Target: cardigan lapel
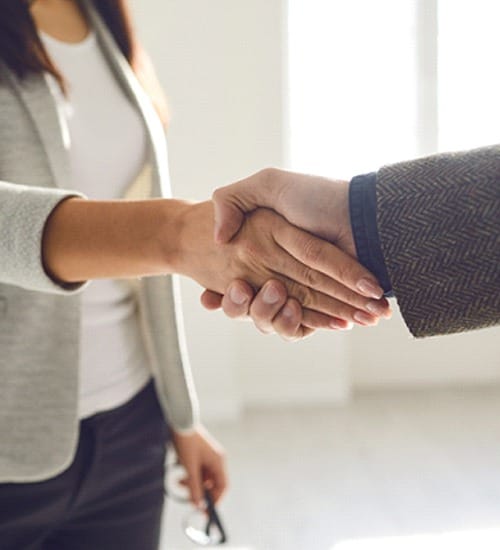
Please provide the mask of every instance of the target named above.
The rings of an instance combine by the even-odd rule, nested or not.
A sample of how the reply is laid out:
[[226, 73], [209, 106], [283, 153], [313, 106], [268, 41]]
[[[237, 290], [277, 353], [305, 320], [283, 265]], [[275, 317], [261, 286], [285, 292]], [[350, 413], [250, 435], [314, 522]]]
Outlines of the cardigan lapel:
[[82, 4], [95, 31], [102, 50], [113, 72], [132, 102], [136, 106], [146, 128], [151, 152], [151, 159], [153, 167], [153, 196], [171, 197], [171, 193], [168, 169], [168, 158], [165, 131], [151, 101], [138, 81], [133, 71], [116, 44], [113, 37], [90, 1], [83, 0]]
[[[63, 115], [58, 110], [54, 95], [58, 92], [49, 77], [42, 75], [29, 75], [21, 81], [0, 62], [2, 73], [4, 68], [8, 78], [28, 111], [41, 141], [56, 187], [71, 188], [70, 167], [68, 151], [69, 145], [69, 131]], [[126, 61], [100, 16], [88, 0], [83, 0], [82, 5], [97, 36], [99, 43], [111, 69], [134, 105], [136, 106], [146, 128], [151, 153], [153, 169], [153, 196], [171, 196], [168, 169], [168, 157], [164, 129], [149, 98], [142, 88], [127, 61]]]
[[70, 188], [70, 169], [67, 149], [69, 145], [69, 134], [65, 121], [58, 111], [49, 80], [43, 74], [30, 75], [20, 80], [2, 63], [0, 70], [6, 74], [14, 89], [20, 98], [31, 118], [39, 137], [54, 179], [54, 186], [64, 188]]

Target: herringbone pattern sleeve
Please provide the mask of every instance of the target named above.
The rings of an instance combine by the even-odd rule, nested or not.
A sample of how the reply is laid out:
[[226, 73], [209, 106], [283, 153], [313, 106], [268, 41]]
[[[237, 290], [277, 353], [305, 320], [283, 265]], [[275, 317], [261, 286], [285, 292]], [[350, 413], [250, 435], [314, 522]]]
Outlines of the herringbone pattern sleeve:
[[394, 291], [405, 321], [414, 336], [419, 337], [465, 331], [500, 324], [500, 145], [465, 152], [444, 154], [383, 167], [377, 175], [377, 219], [382, 248]]

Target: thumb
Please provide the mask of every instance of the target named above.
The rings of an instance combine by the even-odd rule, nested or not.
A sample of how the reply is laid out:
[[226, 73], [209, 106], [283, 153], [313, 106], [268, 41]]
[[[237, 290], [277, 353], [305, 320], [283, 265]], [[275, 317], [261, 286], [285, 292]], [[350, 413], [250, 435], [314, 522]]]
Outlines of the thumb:
[[215, 241], [219, 243], [228, 242], [237, 232], [243, 223], [246, 213], [260, 207], [265, 207], [277, 210], [279, 194], [287, 178], [287, 172], [272, 168], [262, 170], [253, 175], [231, 185], [217, 189], [213, 194], [212, 199], [214, 204], [215, 222]]
[[215, 191], [212, 197], [214, 205], [214, 213], [215, 221], [214, 234], [215, 242], [221, 244], [229, 242], [234, 235], [238, 232], [244, 220], [244, 212], [235, 204], [231, 200], [231, 195], [224, 187]]

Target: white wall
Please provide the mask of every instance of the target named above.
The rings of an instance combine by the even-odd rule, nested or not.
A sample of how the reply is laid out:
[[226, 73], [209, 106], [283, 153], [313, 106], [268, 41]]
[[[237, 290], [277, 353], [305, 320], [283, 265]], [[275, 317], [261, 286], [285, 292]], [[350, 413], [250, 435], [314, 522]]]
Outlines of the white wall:
[[[176, 195], [200, 200], [208, 198], [215, 187], [229, 183], [264, 167], [282, 165], [284, 156], [283, 133], [283, 42], [285, 20], [282, 0], [212, 0], [205, 2], [197, 0], [133, 0], [133, 5], [141, 37], [153, 58], [162, 83], [167, 91], [171, 108], [172, 120], [168, 135], [173, 188]], [[332, 403], [345, 398], [348, 393], [346, 343], [344, 338], [322, 335], [310, 341], [292, 345], [258, 334], [250, 324], [232, 322], [219, 314], [204, 312], [198, 303], [199, 287], [190, 281], [183, 281], [183, 292], [189, 350], [205, 416], [221, 418], [235, 415], [244, 405], [290, 403], [317, 401]]]
[[[141, 37], [152, 56], [170, 101], [172, 116], [169, 139], [172, 178], [175, 195], [200, 200], [208, 198], [213, 188], [228, 183], [268, 165], [283, 165], [286, 158], [285, 71], [285, 2], [281, 0], [132, 0]], [[422, 342], [413, 342], [399, 319], [375, 329], [354, 331], [352, 335], [322, 334], [299, 344], [286, 344], [274, 337], [263, 337], [249, 324], [231, 322], [219, 314], [205, 312], [198, 304], [199, 288], [193, 282], [183, 281], [183, 289], [189, 349], [204, 411], [208, 417], [225, 418], [235, 416], [245, 405], [332, 403], [341, 401], [349, 395], [351, 384], [356, 388], [370, 388], [383, 386], [440, 385], [500, 381], [500, 354], [497, 342], [498, 329]]]
[[352, 360], [351, 381], [355, 389], [424, 387], [435, 386], [456, 387], [468, 385], [484, 385], [500, 382], [500, 346], [499, 341], [500, 331], [497, 327], [468, 333], [415, 340], [410, 335], [397, 311], [395, 317], [389, 322], [383, 322], [375, 329], [354, 331], [351, 341], [351, 356]]

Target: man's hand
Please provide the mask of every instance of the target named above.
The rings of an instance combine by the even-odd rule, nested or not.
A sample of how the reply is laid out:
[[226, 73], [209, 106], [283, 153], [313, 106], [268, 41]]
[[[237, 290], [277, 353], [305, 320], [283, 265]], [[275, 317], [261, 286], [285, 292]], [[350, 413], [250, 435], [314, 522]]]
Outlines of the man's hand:
[[[248, 213], [260, 206], [268, 207], [279, 213], [291, 223], [335, 243], [340, 248], [355, 259], [356, 252], [349, 214], [349, 182], [299, 174], [275, 169], [266, 169], [234, 184], [218, 189], [213, 196], [215, 208], [215, 241], [222, 243], [227, 242], [238, 232]], [[302, 339], [319, 328], [336, 328], [331, 326], [325, 327], [322, 322], [304, 324], [304, 312], [299, 303], [288, 297], [286, 289], [279, 281], [268, 281], [263, 289], [255, 295], [254, 290], [242, 280], [235, 280], [228, 288], [225, 296], [206, 290], [201, 299], [203, 305], [208, 309], [222, 308], [227, 316], [234, 318], [250, 316], [259, 330], [265, 333], [276, 332], [288, 340]], [[381, 288], [368, 279], [356, 281], [355, 290], [366, 297], [381, 296]], [[373, 313], [377, 317], [390, 317], [392, 312], [386, 300], [382, 300], [384, 307]], [[361, 325], [374, 325], [359, 316], [355, 321]], [[272, 302], [266, 294], [272, 294]]]
[[[177, 244], [179, 249], [174, 261], [174, 271], [188, 276], [216, 293], [225, 294], [230, 283], [237, 279], [245, 280], [254, 289], [260, 289], [268, 279], [276, 279], [284, 285], [289, 296], [295, 298], [303, 309], [303, 325], [315, 327], [319, 324], [333, 324], [333, 328], [345, 328], [350, 323], [375, 324], [379, 315], [383, 315], [387, 308], [386, 302], [379, 299], [383, 294], [370, 272], [337, 247], [288, 223], [285, 219], [269, 209], [258, 209], [247, 216], [245, 223], [238, 233], [229, 243], [216, 245], [213, 240], [214, 224], [213, 206], [211, 202], [187, 205], [179, 224]], [[358, 287], [364, 281], [368, 286], [373, 285], [373, 292], [366, 297], [359, 294]]]
[[216, 190], [213, 196], [215, 208], [215, 242], [227, 242], [234, 236], [241, 226], [247, 213], [261, 206], [270, 208], [283, 216], [291, 223], [334, 243], [351, 256], [356, 257], [355, 247], [350, 222], [348, 198], [349, 186], [348, 181], [330, 180], [322, 177], [305, 175], [276, 169], [265, 169], [239, 182]]

